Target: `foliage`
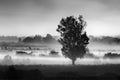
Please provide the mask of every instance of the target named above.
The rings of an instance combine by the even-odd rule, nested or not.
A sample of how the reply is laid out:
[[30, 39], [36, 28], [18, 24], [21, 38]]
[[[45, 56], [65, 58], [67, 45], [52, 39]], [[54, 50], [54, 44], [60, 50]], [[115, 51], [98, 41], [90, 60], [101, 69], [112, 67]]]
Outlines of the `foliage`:
[[53, 36], [49, 34], [47, 34], [46, 37], [43, 38], [43, 41], [47, 43], [53, 43], [58, 42], [54, 39], [56, 38], [53, 38]]
[[52, 55], [58, 55], [58, 52], [54, 51], [56, 50], [51, 50], [50, 53]]
[[34, 39], [31, 37], [27, 37], [22, 41], [25, 42], [29, 42], [27, 43], [32, 42], [33, 42]]
[[66, 18], [62, 18], [59, 25], [58, 26], [57, 31], [61, 34], [61, 38], [58, 40], [62, 45], [63, 46], [62, 49], [61, 49], [64, 56], [69, 58], [73, 60], [74, 61], [75, 61], [77, 57], [82, 58], [86, 52], [87, 46], [87, 45], [89, 42], [89, 38], [88, 38], [86, 33], [84, 29], [85, 29], [86, 23], [83, 19], [83, 17], [81, 15], [77, 18], [76, 18], [73, 16], [71, 16]]
[[47, 34], [46, 37], [42, 37], [41, 35], [36, 35], [33, 37], [27, 37], [23, 39], [23, 42], [28, 43], [57, 43], [56, 39], [51, 35], [49, 34]]
[[42, 42], [42, 36], [40, 35], [35, 35], [33, 39], [34, 39], [34, 42]]
[[116, 53], [109, 52], [105, 54], [104, 57], [105, 58], [120, 58], [120, 54]]

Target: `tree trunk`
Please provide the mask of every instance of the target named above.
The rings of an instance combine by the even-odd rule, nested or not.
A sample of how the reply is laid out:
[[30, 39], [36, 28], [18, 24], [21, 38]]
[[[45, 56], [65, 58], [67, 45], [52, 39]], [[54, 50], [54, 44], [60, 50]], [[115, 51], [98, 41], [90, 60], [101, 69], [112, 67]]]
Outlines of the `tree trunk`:
[[75, 60], [72, 60], [72, 65], [75, 65]]

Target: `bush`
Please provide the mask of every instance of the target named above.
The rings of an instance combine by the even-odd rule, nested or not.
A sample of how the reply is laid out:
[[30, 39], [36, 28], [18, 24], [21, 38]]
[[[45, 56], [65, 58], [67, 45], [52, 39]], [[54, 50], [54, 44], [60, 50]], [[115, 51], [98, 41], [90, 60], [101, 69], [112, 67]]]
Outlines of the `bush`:
[[120, 57], [120, 54], [109, 52], [103, 56], [105, 57], [103, 58], [116, 58]]
[[3, 59], [2, 61], [2, 65], [13, 65], [12, 57], [10, 55], [6, 55]]
[[58, 52], [54, 51], [56, 50], [51, 50], [50, 53], [52, 55], [58, 55]]

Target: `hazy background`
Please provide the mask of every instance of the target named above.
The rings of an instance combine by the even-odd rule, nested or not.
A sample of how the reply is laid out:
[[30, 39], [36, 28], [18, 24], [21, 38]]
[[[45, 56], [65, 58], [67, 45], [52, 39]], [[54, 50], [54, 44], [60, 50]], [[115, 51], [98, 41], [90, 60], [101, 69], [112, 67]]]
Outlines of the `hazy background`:
[[38, 34], [45, 35], [48, 33], [52, 34], [53, 35], [58, 35], [58, 33], [56, 31], [57, 25], [58, 25], [61, 18], [64, 17], [72, 15], [78, 16], [79, 14], [83, 15], [88, 25], [87, 25], [86, 29], [88, 33], [88, 35], [92, 35], [96, 36], [107, 35], [112, 36], [119, 35], [120, 27], [119, 28], [120, 22], [120, 4], [119, 6], [120, 0], [0, 0], [0, 35], [7, 35], [12, 36], [10, 35], [17, 36], [22, 36], [33, 35]]

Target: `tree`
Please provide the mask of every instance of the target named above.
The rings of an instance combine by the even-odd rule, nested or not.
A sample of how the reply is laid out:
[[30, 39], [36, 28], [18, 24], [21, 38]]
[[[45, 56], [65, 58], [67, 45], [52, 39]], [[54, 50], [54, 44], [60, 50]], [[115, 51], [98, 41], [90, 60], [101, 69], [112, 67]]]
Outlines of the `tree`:
[[43, 41], [46, 43], [56, 43], [57, 42], [54, 37], [50, 34], [47, 34], [46, 37], [43, 38]]
[[23, 42], [28, 43], [33, 42], [35, 40], [31, 37], [26, 37], [27, 38], [23, 39]]
[[50, 53], [50, 55], [58, 55], [58, 52], [54, 50], [51, 50]]
[[66, 57], [70, 58], [72, 60], [72, 64], [74, 65], [77, 58], [82, 58], [86, 52], [87, 50], [87, 45], [89, 42], [89, 37], [88, 39], [85, 29], [84, 31], [86, 24], [86, 22], [84, 21], [82, 16], [81, 15], [77, 18], [73, 17], [75, 16], [71, 16], [64, 18], [62, 18], [59, 25], [58, 26], [57, 31], [60, 33], [61, 37], [58, 41], [63, 45], [61, 46], [63, 46], [61, 50], [62, 50], [62, 54]]
[[40, 42], [38, 43], [42, 42], [42, 36], [40, 35], [35, 35], [34, 39], [33, 37], [35, 43], [36, 42]]

